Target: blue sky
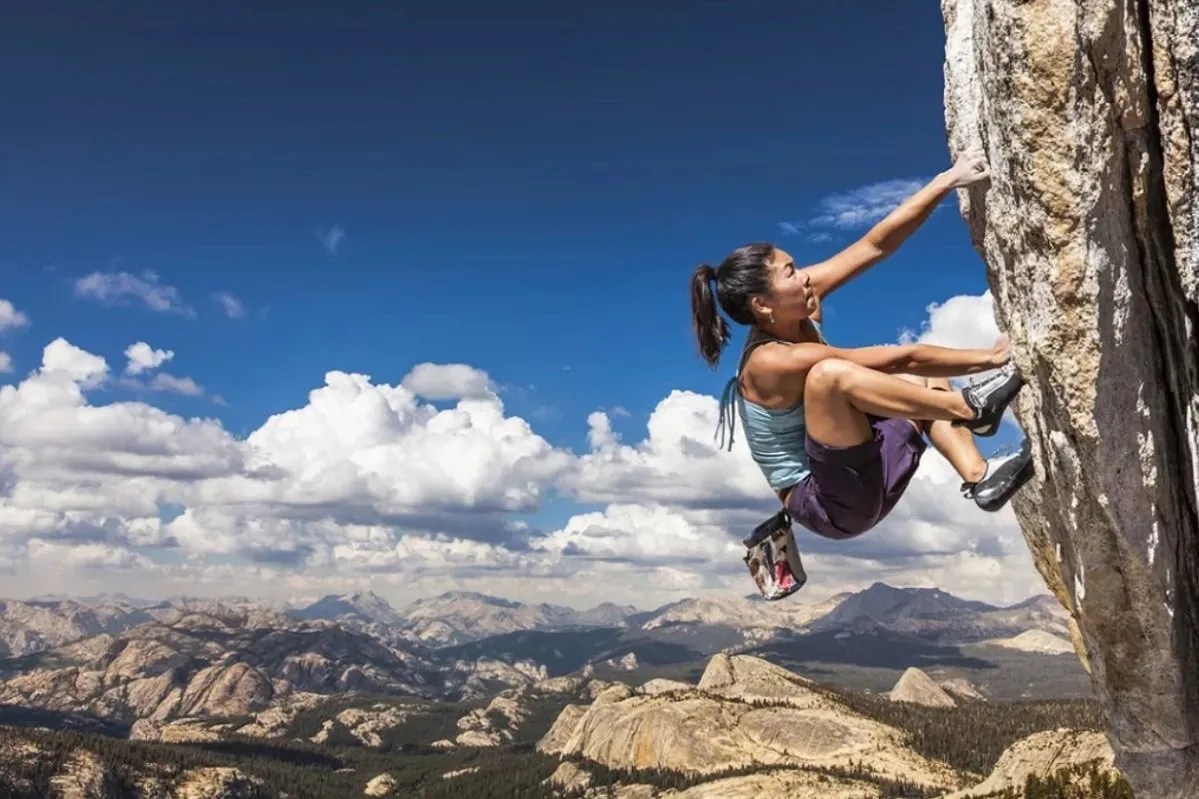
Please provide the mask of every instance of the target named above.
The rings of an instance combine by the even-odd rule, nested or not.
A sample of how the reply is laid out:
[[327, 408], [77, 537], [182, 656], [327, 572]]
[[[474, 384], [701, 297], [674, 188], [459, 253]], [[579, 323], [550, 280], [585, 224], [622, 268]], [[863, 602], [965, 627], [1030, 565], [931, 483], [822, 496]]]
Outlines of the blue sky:
[[[43, 346], [58, 335], [121, 368], [124, 348], [137, 340], [174, 352], [168, 368], [204, 387], [205, 396], [139, 392], [114, 384], [98, 390], [91, 402], [141, 398], [173, 413], [214, 417], [242, 437], [279, 411], [302, 406], [329, 369], [368, 373], [376, 383], [397, 383], [417, 362], [462, 362], [484, 370], [501, 386], [507, 413], [527, 418], [552, 444], [585, 451], [588, 412], [619, 407], [612, 427], [629, 440], [644, 436], [647, 415], [673, 388], [716, 394], [733, 363], [714, 374], [697, 358], [689, 326], [687, 284], [692, 268], [750, 240], [775, 240], [802, 260], [820, 259], [864, 232], [866, 226], [785, 228], [821, 216], [823, 201], [882, 182], [921, 180], [949, 166], [942, 110], [943, 29], [937, 4], [841, 2], [621, 2], [609, 4], [517, 3], [363, 4], [304, 3], [196, 4], [49, 2], [4, 12], [0, 49], [10, 108], [1, 149], [0, 277], [4, 296], [32, 321], [0, 339], [13, 364], [12, 383], [39, 366]], [[928, 318], [927, 304], [987, 289], [982, 267], [951, 197], [904, 249], [829, 301], [828, 334], [842, 346], [890, 342]], [[119, 310], [78, 294], [76, 282], [96, 273], [124, 272], [155, 284], [166, 311], [132, 298]], [[214, 295], [234, 296], [245, 313], [231, 319]]]
[[[687, 325], [686, 281], [691, 269], [747, 240], [774, 239], [800, 257], [818, 259], [862, 231], [841, 231], [827, 244], [781, 235], [779, 222], [813, 216], [822, 197], [883, 180], [928, 176], [948, 165], [941, 110], [941, 30], [938, 9], [904, 4], [751, 3], [662, 3], [562, 11], [569, 3], [445, 4], [440, 9], [351, 14], [328, 5], [258, 4], [256, 13], [126, 3], [122, 12], [51, 3], [8, 29], [3, 45], [14, 111], [6, 125], [3, 272], [9, 298], [39, 323], [9, 346], [18, 373], [35, 365], [49, 331], [115, 358], [133, 336], [177, 352], [173, 365], [228, 401], [224, 409], [178, 400], [180, 411], [218, 413], [233, 429], [252, 430], [269, 412], [298, 403], [328, 368], [363, 370], [379, 380], [401, 377], [417, 360], [465, 361], [518, 388], [507, 397], [514, 411], [541, 412], [546, 435], [580, 442], [587, 410], [615, 404], [642, 415], [671, 387], [710, 391], [717, 380], [696, 360]], [[831, 335], [849, 345], [893, 340], [901, 328], [919, 323], [929, 302], [986, 288], [952, 199], [902, 252], [834, 299]], [[196, 320], [135, 309], [123, 317], [72, 298], [69, 281], [97, 270], [153, 271], [196, 310]], [[224, 320], [210, 294], [229, 291], [251, 311], [243, 320]], [[332, 255], [317, 237], [337, 226], [346, 231]]]

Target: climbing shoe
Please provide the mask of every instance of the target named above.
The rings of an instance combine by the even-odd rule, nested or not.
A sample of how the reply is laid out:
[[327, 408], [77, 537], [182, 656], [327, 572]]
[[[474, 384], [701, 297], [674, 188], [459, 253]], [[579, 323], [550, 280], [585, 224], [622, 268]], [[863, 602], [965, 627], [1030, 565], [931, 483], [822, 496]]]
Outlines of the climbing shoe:
[[962, 389], [962, 394], [968, 405], [975, 413], [975, 418], [966, 420], [955, 420], [951, 424], [956, 427], [960, 426], [968, 428], [977, 436], [986, 437], [993, 435], [998, 430], [1004, 411], [1025, 383], [1014, 362], [1009, 362], [992, 376], [978, 383], [969, 385]]
[[1029, 442], [1025, 440], [1017, 451], [995, 455], [987, 461], [984, 476], [977, 482], [963, 482], [962, 489], [964, 496], [969, 499], [973, 499], [978, 507], [987, 512], [995, 512], [1004, 506], [1010, 499], [1032, 476], [1034, 471]]

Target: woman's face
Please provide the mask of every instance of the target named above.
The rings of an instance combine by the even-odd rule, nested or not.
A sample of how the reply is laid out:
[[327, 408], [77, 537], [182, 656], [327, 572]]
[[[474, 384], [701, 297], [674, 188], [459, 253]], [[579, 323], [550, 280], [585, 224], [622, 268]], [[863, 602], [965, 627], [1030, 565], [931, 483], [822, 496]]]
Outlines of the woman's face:
[[772, 296], [766, 299], [766, 303], [776, 322], [807, 319], [817, 310], [818, 299], [810, 284], [810, 275], [805, 271], [798, 268], [790, 254], [781, 249], [775, 248], [769, 268]]

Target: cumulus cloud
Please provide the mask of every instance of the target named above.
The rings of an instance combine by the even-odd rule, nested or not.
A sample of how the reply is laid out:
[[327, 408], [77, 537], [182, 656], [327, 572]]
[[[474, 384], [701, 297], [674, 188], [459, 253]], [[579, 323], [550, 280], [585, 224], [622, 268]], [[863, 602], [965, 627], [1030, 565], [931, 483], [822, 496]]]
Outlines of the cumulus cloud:
[[[393, 386], [360, 374], [330, 371], [304, 402], [270, 416], [245, 437], [234, 436], [216, 420], [180, 417], [139, 401], [96, 404], [91, 395], [109, 376], [105, 360], [61, 338], [45, 346], [41, 367], [16, 385], [0, 387], [0, 566], [37, 593], [61, 583], [72, 589], [118, 579], [123, 587], [170, 593], [183, 580], [191, 592], [240, 593], [248, 583], [268, 596], [347, 590], [368, 583], [397, 599], [462, 587], [525, 599], [586, 605], [608, 600], [653, 605], [707, 592], [745, 594], [753, 590], [741, 559], [741, 536], [779, 507], [738, 431], [732, 452], [716, 447], [717, 398], [675, 390], [659, 401], [640, 432], [625, 422], [617, 436], [609, 412], [596, 410], [586, 418], [587, 448], [577, 454], [552, 445], [524, 419], [508, 414], [489, 374], [465, 364], [419, 364]], [[931, 585], [991, 601], [1016, 601], [1042, 589], [1011, 511], [986, 515], [958, 494], [959, 477], [931, 448], [905, 498], [886, 522], [853, 542], [833, 542], [796, 530], [812, 581], [803, 598], [865, 587], [879, 578], [898, 585]], [[953, 298], [929, 306], [929, 322], [912, 336], [964, 344], [963, 336], [991, 337], [987, 295]], [[585, 503], [543, 529], [524, 515], [564, 499]]]
[[492, 382], [485, 372], [465, 364], [443, 364], [423, 363], [415, 366], [400, 384], [415, 395], [431, 400], [442, 400], [485, 397], [495, 392]]
[[732, 452], [720, 448], [715, 438], [718, 415], [717, 398], [688, 391], [674, 390], [660, 402], [649, 417], [645, 438], [635, 444], [621, 444], [612, 433], [609, 416], [595, 411], [588, 419], [591, 450], [578, 459], [573, 469], [559, 481], [562, 488], [585, 502], [654, 502], [682, 507], [733, 506], [739, 505], [762, 506], [770, 501], [768, 492], [763, 501], [764, 481], [737, 428]]
[[9, 373], [13, 371], [11, 356], [4, 352], [0, 352], [0, 373]]
[[56, 339], [44, 348], [41, 372], [45, 375], [63, 374], [69, 381], [82, 387], [94, 387], [104, 381], [108, 373], [108, 365], [104, 358], [87, 352], [60, 337]]
[[76, 296], [97, 301], [107, 305], [124, 305], [135, 302], [152, 311], [162, 313], [175, 313], [194, 319], [195, 311], [183, 302], [180, 292], [174, 287], [162, 284], [156, 272], [147, 270], [138, 275], [122, 271], [110, 272], [94, 272], [77, 280], [73, 286]]
[[145, 342], [140, 341], [128, 346], [124, 352], [127, 359], [125, 370], [127, 374], [134, 375], [153, 370], [157, 368], [174, 357], [174, 352], [170, 350], [155, 349]]
[[958, 295], [940, 303], [932, 303], [925, 307], [929, 317], [923, 323], [919, 331], [904, 330], [901, 336], [903, 342], [915, 341], [942, 346], [969, 348], [986, 348], [993, 345], [999, 333], [994, 314], [992, 293], [988, 289], [983, 295]]
[[737, 554], [736, 542], [721, 525], [665, 505], [613, 504], [601, 511], [581, 514], [571, 517], [564, 527], [536, 540], [532, 545], [535, 549], [584, 560], [605, 560], [660, 564], [690, 565], [710, 563], [720, 557], [734, 558]]
[[4, 299], [0, 299], [0, 332], [10, 329], [24, 327], [29, 324], [29, 319], [27, 315], [16, 309], [10, 301]]

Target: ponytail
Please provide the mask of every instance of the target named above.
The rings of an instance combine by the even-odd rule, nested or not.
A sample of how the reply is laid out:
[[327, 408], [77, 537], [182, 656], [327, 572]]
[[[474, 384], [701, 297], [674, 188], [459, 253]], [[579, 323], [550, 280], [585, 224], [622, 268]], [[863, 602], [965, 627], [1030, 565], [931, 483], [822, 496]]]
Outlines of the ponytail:
[[717, 278], [716, 270], [705, 262], [695, 269], [691, 282], [691, 302], [693, 326], [701, 356], [712, 368], [716, 367], [721, 353], [730, 338], [729, 327], [718, 311], [716, 294], [714, 284]]

